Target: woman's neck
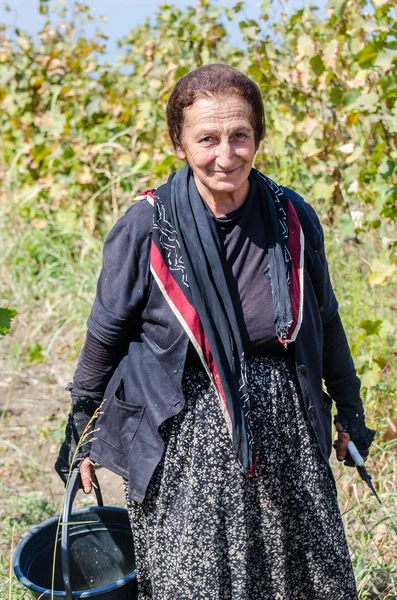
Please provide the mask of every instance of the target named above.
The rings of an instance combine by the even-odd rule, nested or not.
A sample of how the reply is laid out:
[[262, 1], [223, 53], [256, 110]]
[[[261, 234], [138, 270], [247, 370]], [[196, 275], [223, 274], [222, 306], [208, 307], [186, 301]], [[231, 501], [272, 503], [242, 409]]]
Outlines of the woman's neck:
[[222, 217], [239, 208], [244, 203], [248, 196], [249, 190], [249, 182], [247, 179], [239, 189], [233, 192], [223, 192], [215, 193], [204, 186], [195, 178], [197, 189], [215, 217]]

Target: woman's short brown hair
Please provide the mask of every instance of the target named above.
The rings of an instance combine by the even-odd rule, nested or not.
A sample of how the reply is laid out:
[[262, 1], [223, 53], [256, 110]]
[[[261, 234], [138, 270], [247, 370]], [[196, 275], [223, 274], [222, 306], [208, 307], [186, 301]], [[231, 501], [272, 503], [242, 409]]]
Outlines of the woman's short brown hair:
[[257, 149], [265, 133], [265, 121], [263, 100], [258, 86], [249, 78], [237, 70], [225, 64], [216, 63], [200, 67], [181, 78], [177, 83], [169, 98], [167, 106], [167, 123], [169, 132], [174, 148], [182, 147], [182, 143], [184, 120], [184, 110], [192, 105], [198, 97], [213, 95], [236, 95], [247, 101], [251, 108], [251, 124], [254, 130], [255, 142]]

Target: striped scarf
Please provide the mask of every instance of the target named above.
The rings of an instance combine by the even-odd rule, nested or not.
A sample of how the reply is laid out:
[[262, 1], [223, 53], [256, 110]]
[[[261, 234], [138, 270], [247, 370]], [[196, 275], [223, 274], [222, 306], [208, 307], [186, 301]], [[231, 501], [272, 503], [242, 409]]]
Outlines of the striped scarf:
[[[168, 182], [156, 191], [150, 190], [142, 195], [154, 205], [151, 256], [151, 272], [169, 306], [179, 321], [197, 352], [216, 391], [229, 432], [234, 453], [244, 472], [253, 475], [256, 471], [255, 446], [250, 423], [250, 400], [247, 386], [245, 361], [239, 326], [223, 269], [220, 243], [218, 238], [215, 220], [210, 214], [197, 190], [191, 169], [188, 165], [169, 177]], [[253, 168], [249, 177], [256, 180], [257, 196], [262, 210], [264, 231], [267, 240], [276, 332], [280, 342], [285, 346], [295, 340], [302, 321], [304, 237], [295, 208], [279, 186]]]

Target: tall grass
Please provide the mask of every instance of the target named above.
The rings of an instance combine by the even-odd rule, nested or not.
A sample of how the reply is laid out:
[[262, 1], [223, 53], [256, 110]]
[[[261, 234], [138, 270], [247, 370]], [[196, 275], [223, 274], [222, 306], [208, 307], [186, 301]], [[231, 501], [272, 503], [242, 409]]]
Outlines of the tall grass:
[[[355, 470], [340, 465], [334, 459], [333, 466], [338, 488], [340, 509], [342, 513], [357, 582], [360, 600], [397, 600], [397, 408], [396, 404], [397, 360], [395, 360], [397, 295], [394, 283], [390, 282], [384, 286], [374, 286], [369, 283], [370, 264], [378, 252], [377, 244], [370, 238], [346, 241], [338, 230], [333, 231], [327, 230], [326, 235], [328, 260], [333, 283], [340, 305], [340, 311], [348, 338], [354, 354], [355, 363], [363, 382], [362, 394], [368, 425], [376, 429], [377, 433], [367, 465], [383, 504], [380, 505]], [[367, 320], [384, 322], [377, 335], [366, 335], [360, 323]], [[371, 378], [381, 367], [382, 376], [377, 383]]]
[[0, 258], [1, 304], [15, 307], [21, 313], [13, 326], [13, 335], [5, 341], [4, 348], [7, 355], [7, 362], [18, 365], [40, 361], [69, 360], [75, 358], [82, 340], [84, 325], [94, 297], [96, 282], [101, 263], [101, 241], [86, 234], [83, 230], [72, 230], [55, 222], [47, 222], [43, 229], [27, 224], [16, 214], [3, 215], [1, 233], [3, 251]]

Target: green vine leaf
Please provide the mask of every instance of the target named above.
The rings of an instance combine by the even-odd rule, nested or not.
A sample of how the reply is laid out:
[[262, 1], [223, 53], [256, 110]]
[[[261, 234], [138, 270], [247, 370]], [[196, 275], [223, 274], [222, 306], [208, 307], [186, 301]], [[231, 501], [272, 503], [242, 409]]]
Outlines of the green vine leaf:
[[13, 309], [0, 307], [0, 336], [4, 336], [10, 333], [11, 322], [13, 318], [19, 314], [16, 310]]
[[383, 322], [382, 320], [377, 320], [373, 321], [369, 320], [364, 320], [360, 321], [359, 325], [365, 332], [367, 336], [374, 335], [378, 335]]

